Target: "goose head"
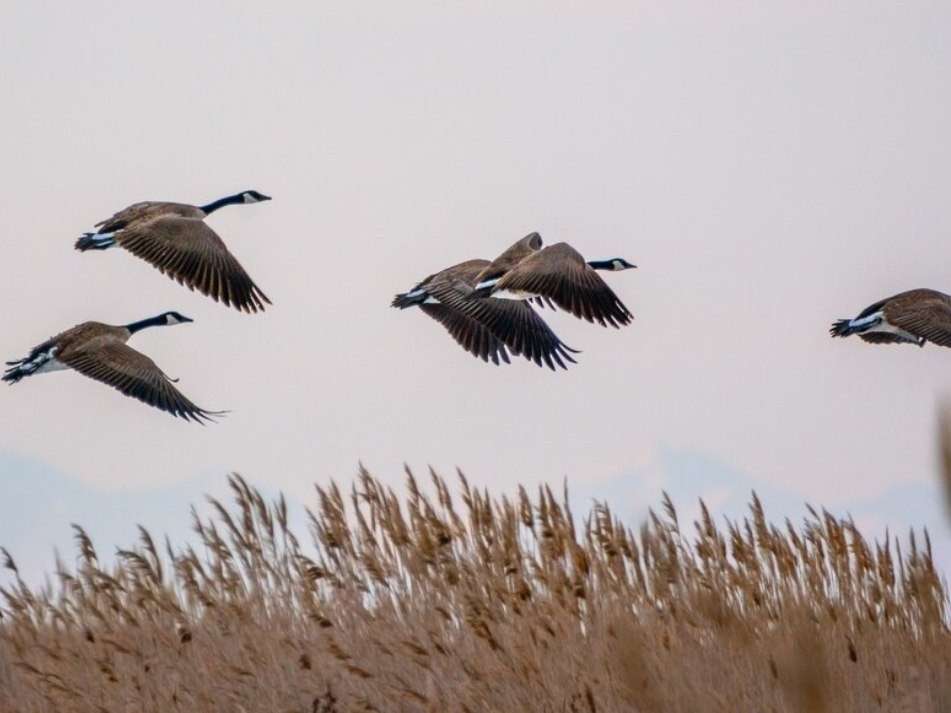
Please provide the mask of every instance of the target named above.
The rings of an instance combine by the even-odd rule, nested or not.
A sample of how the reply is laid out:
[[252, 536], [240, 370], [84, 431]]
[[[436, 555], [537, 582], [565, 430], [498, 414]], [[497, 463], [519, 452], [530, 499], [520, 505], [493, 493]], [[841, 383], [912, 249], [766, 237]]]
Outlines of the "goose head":
[[588, 261], [589, 266], [596, 270], [611, 271], [619, 271], [636, 268], [637, 266], [622, 258], [616, 257], [611, 259], [594, 261]]
[[541, 249], [543, 242], [541, 235], [537, 232], [532, 232], [524, 237], [519, 243], [522, 244], [526, 247], [536, 251]]
[[243, 203], [253, 203], [271, 200], [271, 197], [263, 194], [255, 190], [250, 190], [240, 193]]
[[172, 325], [193, 322], [194, 320], [183, 315], [175, 311], [168, 311], [159, 316], [164, 319], [164, 325]]
[[131, 335], [143, 329], [158, 326], [166, 326], [192, 322], [193, 320], [175, 311], [169, 311], [152, 317], [124, 325]]

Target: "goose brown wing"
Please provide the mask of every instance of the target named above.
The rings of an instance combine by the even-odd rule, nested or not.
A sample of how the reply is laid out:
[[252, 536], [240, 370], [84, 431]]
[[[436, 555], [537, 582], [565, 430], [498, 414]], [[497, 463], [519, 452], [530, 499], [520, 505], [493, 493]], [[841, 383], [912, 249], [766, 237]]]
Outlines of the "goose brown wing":
[[[93, 321], [87, 321], [59, 333], [32, 348], [26, 357], [12, 361], [7, 361], [6, 365], [11, 368], [4, 370], [4, 380], [12, 381], [20, 379], [25, 373], [18, 368], [41, 359], [36, 365], [38, 367], [50, 357], [54, 355], [51, 350], [55, 349], [55, 355], [58, 360], [61, 352], [69, 350], [73, 344], [81, 343], [92, 336], [101, 335], [103, 329], [107, 330], [111, 327], [102, 323]], [[21, 377], [15, 377], [19, 373]]]
[[111, 342], [98, 345], [90, 349], [79, 349], [67, 352], [58, 357], [63, 363], [82, 374], [115, 388], [124, 394], [178, 417], [197, 422], [210, 421], [224, 412], [208, 411], [197, 406], [176, 389], [172, 382], [150, 358], [123, 343]]
[[886, 303], [893, 298], [889, 298], [870, 305], [860, 312], [854, 319], [857, 320], [867, 317], [881, 310]]
[[500, 276], [516, 265], [527, 256], [539, 250], [542, 245], [542, 238], [536, 231], [527, 235], [512, 245], [490, 262], [482, 261], [481, 269], [475, 273], [473, 286], [484, 280], [492, 279]]
[[890, 323], [915, 335], [941, 346], [951, 347], [951, 297], [930, 290], [918, 292], [913, 299], [896, 300], [884, 307], [885, 316]]
[[203, 217], [203, 213], [196, 207], [180, 203], [157, 201], [147, 201], [134, 204], [119, 211], [109, 218], [96, 224], [97, 233], [108, 233], [120, 230], [133, 223], [147, 221], [165, 214], [199, 218]]
[[632, 314], [594, 269], [589, 266], [578, 252], [565, 243], [558, 243], [528, 256], [500, 279], [495, 289], [529, 293], [550, 300], [573, 315], [591, 322], [617, 327], [631, 323]]
[[538, 314], [524, 301], [491, 298], [481, 299], [467, 299], [474, 284], [453, 275], [442, 274], [437, 276], [426, 285], [427, 291], [442, 304], [485, 326], [491, 334], [507, 346], [514, 354], [523, 356], [541, 366], [546, 365], [554, 371], [557, 366], [567, 368], [565, 361], [575, 363], [570, 354], [578, 352], [563, 344]]
[[137, 223], [117, 234], [116, 239], [119, 245], [152, 264], [162, 272], [186, 286], [225, 304], [250, 313], [265, 309], [263, 304], [271, 302], [251, 279], [217, 234], [200, 219], [169, 215], [163, 215], [144, 223]]
[[491, 333], [489, 329], [474, 319], [443, 304], [424, 304], [419, 305], [422, 311], [443, 325], [456, 342], [462, 346], [465, 350], [487, 362], [491, 360], [497, 366], [501, 361], [510, 363], [508, 352], [505, 344]]

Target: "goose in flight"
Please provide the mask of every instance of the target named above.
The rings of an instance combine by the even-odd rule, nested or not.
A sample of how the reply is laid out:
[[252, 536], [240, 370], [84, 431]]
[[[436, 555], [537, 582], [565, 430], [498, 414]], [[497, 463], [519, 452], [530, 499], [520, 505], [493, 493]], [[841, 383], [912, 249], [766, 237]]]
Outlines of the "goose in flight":
[[637, 267], [621, 258], [587, 262], [577, 250], [564, 242], [541, 248], [541, 237], [534, 233], [538, 240], [516, 255], [501, 255], [476, 277], [476, 285], [468, 297], [475, 299], [490, 297], [543, 301], [550, 306], [554, 304], [581, 319], [617, 328], [632, 321], [633, 315], [596, 271], [620, 271]]
[[856, 318], [836, 320], [830, 328], [830, 334], [835, 337], [845, 337], [855, 334], [868, 343], [911, 343], [922, 347], [929, 341], [941, 346], [951, 347], [951, 296], [931, 289], [920, 288], [900, 293], [866, 307]]
[[540, 366], [567, 368], [565, 362], [576, 363], [571, 354], [579, 352], [562, 343], [538, 314], [524, 301], [491, 299], [483, 300], [471, 300], [467, 297], [474, 287], [476, 276], [490, 264], [488, 260], [474, 259], [452, 266], [427, 277], [408, 292], [399, 294], [393, 299], [392, 306], [404, 309], [415, 306], [444, 326], [449, 333], [465, 350], [485, 361], [510, 363], [509, 355], [523, 356]]
[[205, 410], [195, 405], [173, 386], [173, 381], [148, 357], [125, 344], [132, 334], [148, 327], [174, 325], [194, 321], [176, 312], [170, 311], [153, 317], [121, 326], [115, 326], [93, 321], [85, 322], [67, 330], [34, 347], [25, 358], [8, 362], [2, 380], [12, 384], [34, 374], [58, 370], [71, 369], [115, 388], [122, 393], [178, 417], [197, 422], [210, 421], [223, 413]]
[[140, 202], [123, 209], [111, 217], [96, 224], [95, 232], [87, 232], [75, 242], [75, 248], [81, 251], [106, 249], [118, 246], [145, 260], [174, 280], [215, 300], [249, 313], [264, 309], [264, 304], [271, 302], [253, 281], [216, 232], [204, 222], [204, 218], [224, 206], [255, 203], [272, 199], [254, 190], [248, 190], [199, 206], [170, 202]]

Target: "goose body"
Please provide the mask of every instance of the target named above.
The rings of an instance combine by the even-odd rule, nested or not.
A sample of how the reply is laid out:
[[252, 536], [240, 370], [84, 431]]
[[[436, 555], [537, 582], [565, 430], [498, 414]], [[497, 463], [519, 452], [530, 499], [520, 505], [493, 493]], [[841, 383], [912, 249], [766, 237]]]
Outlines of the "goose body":
[[203, 221], [208, 215], [227, 205], [254, 203], [271, 199], [256, 191], [251, 190], [222, 198], [203, 206], [169, 202], [145, 202], [137, 203], [96, 224], [95, 232], [87, 232], [76, 241], [75, 248], [82, 251], [121, 247], [150, 263], [165, 275], [224, 304], [250, 313], [265, 309], [263, 304], [271, 302], [252, 280], [215, 231]]
[[941, 346], [951, 347], [951, 296], [935, 290], [921, 288], [903, 292], [875, 303], [866, 308], [854, 318], [837, 320], [830, 328], [830, 335], [837, 337], [846, 337], [856, 333], [865, 341], [872, 343], [908, 343], [922, 346], [929, 341]]
[[124, 394], [179, 417], [198, 422], [211, 419], [222, 412], [207, 411], [195, 405], [173, 386], [173, 381], [150, 358], [128, 346], [126, 342], [136, 332], [148, 327], [172, 325], [194, 321], [172, 310], [148, 319], [119, 326], [92, 321], [82, 323], [63, 332], [34, 347], [25, 358], [8, 362], [2, 380], [13, 384], [28, 376], [49, 371], [71, 369], [115, 388]]
[[407, 293], [397, 294], [391, 305], [403, 309], [416, 306], [444, 326], [453, 338], [467, 351], [485, 361], [510, 363], [510, 355], [523, 356], [540, 366], [567, 368], [565, 362], [576, 362], [570, 355], [578, 352], [563, 344], [543, 320], [527, 303], [509, 300], [469, 300], [468, 296], [475, 284], [476, 277], [490, 265], [489, 260], [475, 259], [455, 265], [429, 276]]
[[554, 304], [581, 319], [617, 328], [632, 321], [633, 315], [598, 274], [597, 270], [620, 271], [637, 267], [621, 258], [586, 262], [579, 252], [566, 243], [561, 242], [541, 249], [527, 251], [517, 260], [500, 270], [486, 270], [478, 279], [470, 297], [475, 299], [490, 297], [517, 299], [534, 299], [540, 303]]

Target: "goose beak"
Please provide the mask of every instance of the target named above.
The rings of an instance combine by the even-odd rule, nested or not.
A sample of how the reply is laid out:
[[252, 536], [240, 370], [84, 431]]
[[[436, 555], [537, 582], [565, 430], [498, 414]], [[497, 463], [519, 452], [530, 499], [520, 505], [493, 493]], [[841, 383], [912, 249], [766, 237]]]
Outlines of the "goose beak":
[[183, 315], [181, 315], [181, 322], [186, 323], [194, 322], [194, 320], [190, 318]]

